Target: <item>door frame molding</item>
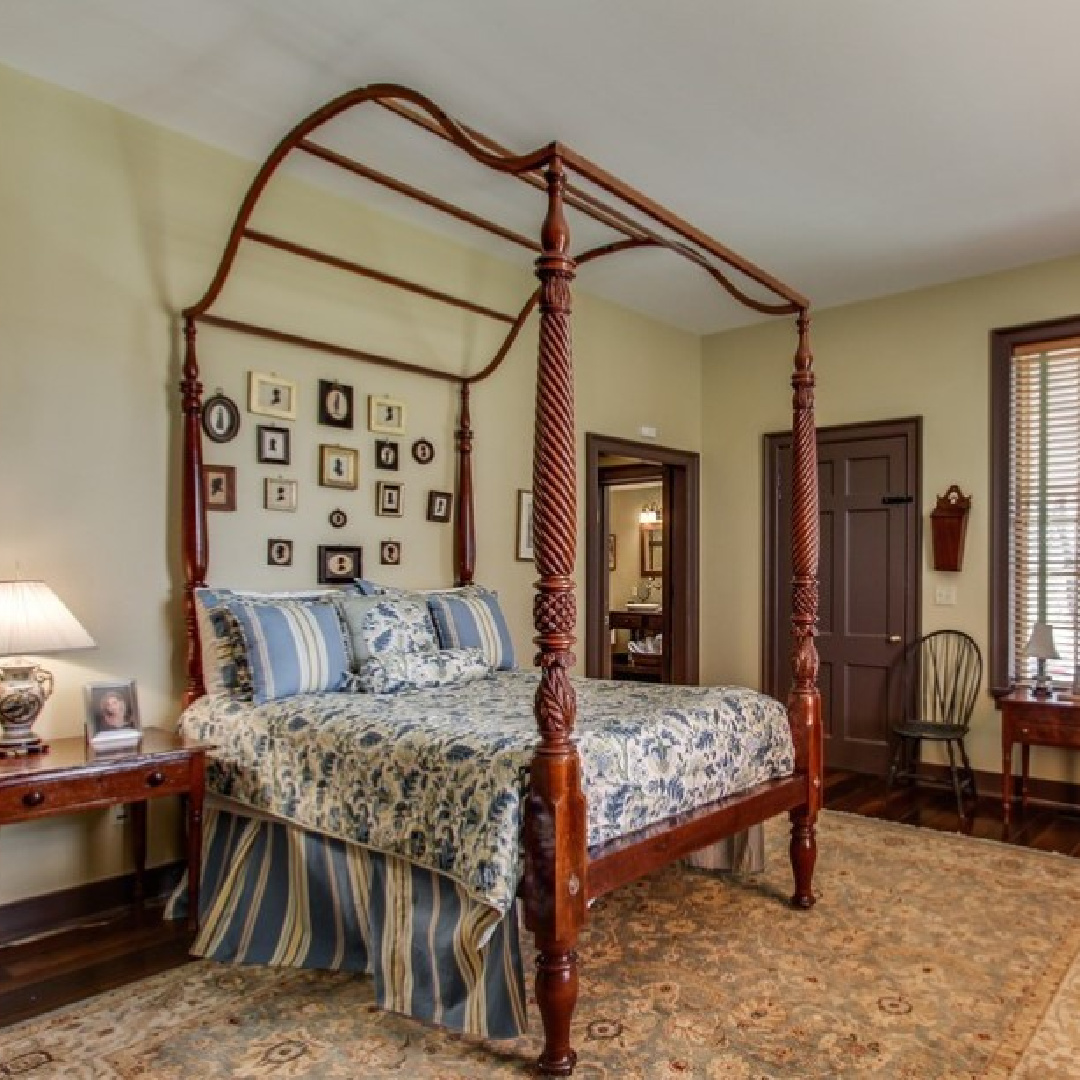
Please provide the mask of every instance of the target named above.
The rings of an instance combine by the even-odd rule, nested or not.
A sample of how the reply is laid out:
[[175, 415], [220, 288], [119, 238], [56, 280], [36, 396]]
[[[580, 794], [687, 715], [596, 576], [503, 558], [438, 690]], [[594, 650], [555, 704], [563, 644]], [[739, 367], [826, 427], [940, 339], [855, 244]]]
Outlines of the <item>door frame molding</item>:
[[[909, 628], [905, 645], [921, 636], [921, 607], [923, 555], [922, 502], [922, 416], [911, 416], [879, 421], [867, 421], [817, 428], [818, 443], [844, 441], [857, 438], [905, 436], [911, 451], [908, 461], [908, 487], [913, 496], [912, 511], [916, 516], [915, 541], [908, 553], [908, 572], [915, 587], [908, 590], [905, 599], [905, 626]], [[764, 537], [762, 635], [762, 684], [766, 689], [779, 686], [780, 670], [774, 670], [772, 643], [781, 584], [773, 580], [772, 568], [775, 564], [778, 526], [772, 489], [780, 447], [791, 442], [791, 430], [765, 434], [763, 482], [763, 533]]]
[[633, 457], [663, 466], [665, 528], [662, 603], [669, 635], [681, 644], [677, 659], [672, 651], [665, 650], [665, 676], [672, 683], [696, 684], [699, 678], [700, 648], [700, 457], [699, 453], [590, 432], [586, 433], [585, 598], [586, 675], [596, 676], [603, 671], [603, 654], [609, 653], [606, 501], [603, 497], [600, 458], [605, 454]]

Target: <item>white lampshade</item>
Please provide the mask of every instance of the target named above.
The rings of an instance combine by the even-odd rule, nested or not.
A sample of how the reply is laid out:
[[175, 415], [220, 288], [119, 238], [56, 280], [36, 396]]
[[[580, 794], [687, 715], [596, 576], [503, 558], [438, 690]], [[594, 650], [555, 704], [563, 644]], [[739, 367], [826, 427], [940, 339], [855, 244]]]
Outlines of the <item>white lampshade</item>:
[[1037, 622], [1033, 626], [1031, 635], [1025, 648], [1025, 655], [1042, 660], [1060, 658], [1054, 642], [1053, 629], [1049, 623]]
[[11, 581], [0, 581], [0, 657], [56, 652], [91, 647], [96, 643], [66, 606], [43, 581]]

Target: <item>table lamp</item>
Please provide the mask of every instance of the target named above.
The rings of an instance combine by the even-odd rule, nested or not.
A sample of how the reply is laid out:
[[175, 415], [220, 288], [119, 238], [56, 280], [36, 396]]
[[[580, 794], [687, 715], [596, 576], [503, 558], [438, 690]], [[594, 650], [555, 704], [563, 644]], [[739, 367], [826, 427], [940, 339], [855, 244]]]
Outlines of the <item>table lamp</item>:
[[1025, 648], [1025, 655], [1037, 659], [1037, 674], [1033, 684], [1033, 694], [1038, 697], [1047, 697], [1051, 695], [1053, 687], [1052, 677], [1046, 672], [1046, 660], [1060, 658], [1054, 642], [1052, 625], [1044, 622], [1035, 622], [1030, 637]]
[[31, 730], [53, 688], [54, 679], [51, 673], [23, 655], [64, 651], [95, 646], [95, 642], [66, 606], [43, 581], [0, 581], [0, 657], [7, 658], [0, 661], [0, 757], [48, 749]]

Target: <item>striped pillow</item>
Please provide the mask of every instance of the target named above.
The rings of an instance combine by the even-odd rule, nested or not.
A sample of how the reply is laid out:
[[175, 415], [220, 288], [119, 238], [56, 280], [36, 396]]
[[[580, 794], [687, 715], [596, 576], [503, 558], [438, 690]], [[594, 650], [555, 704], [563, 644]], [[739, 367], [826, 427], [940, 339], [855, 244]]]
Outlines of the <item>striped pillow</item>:
[[506, 621], [498, 602], [497, 594], [485, 589], [475, 587], [458, 593], [452, 592], [431, 593], [426, 599], [436, 628], [441, 648], [446, 649], [479, 648], [494, 670], [509, 670], [515, 667], [514, 649]]
[[336, 606], [331, 600], [263, 602], [237, 600], [226, 605], [238, 624], [245, 645], [252, 686], [252, 700], [257, 704], [299, 694], [341, 690], [349, 670], [349, 654], [346, 635]]

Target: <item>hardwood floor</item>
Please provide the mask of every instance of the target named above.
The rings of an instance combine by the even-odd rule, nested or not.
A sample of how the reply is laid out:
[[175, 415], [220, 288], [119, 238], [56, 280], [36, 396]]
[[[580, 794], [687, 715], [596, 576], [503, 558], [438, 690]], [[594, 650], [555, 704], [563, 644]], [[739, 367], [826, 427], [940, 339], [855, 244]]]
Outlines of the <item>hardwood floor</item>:
[[[122, 909], [44, 936], [0, 945], [0, 1028], [185, 962], [190, 936], [180, 924], [162, 922], [160, 905], [147, 905], [146, 910]], [[1000, 799], [981, 797], [968, 818], [960, 821], [952, 793], [924, 787], [894, 789], [886, 804], [882, 780], [843, 771], [830, 771], [826, 783], [826, 806], [831, 809], [1008, 842], [1021, 846], [1080, 857], [1080, 808], [1055, 808], [1031, 804], [1026, 813], [1017, 812], [1008, 836], [1003, 835]]]

